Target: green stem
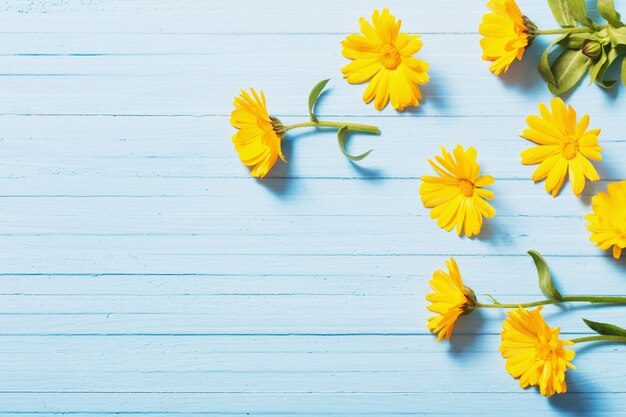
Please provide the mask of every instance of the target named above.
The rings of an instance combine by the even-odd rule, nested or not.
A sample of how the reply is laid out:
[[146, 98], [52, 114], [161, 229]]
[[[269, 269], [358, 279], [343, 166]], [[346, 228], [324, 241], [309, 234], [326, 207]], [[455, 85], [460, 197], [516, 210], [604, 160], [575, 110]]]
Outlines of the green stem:
[[375, 126], [360, 124], [337, 122], [323, 121], [319, 120], [316, 122], [308, 122], [298, 123], [290, 125], [284, 126], [286, 132], [294, 128], [309, 127], [331, 127], [339, 129], [345, 126], [349, 130], [358, 131], [376, 134], [380, 133], [379, 128]]
[[575, 28], [567, 28], [548, 30], [536, 30], [535, 35], [549, 35], [558, 34], [589, 33], [594, 32], [594, 29], [587, 27], [579, 27]]
[[559, 300], [553, 300], [549, 299], [526, 303], [488, 304], [478, 303], [476, 307], [483, 308], [516, 308], [519, 306], [525, 308], [551, 304], [557, 304], [567, 302], [578, 302], [599, 303], [622, 304], [626, 304], [626, 297], [614, 296], [564, 296]]
[[598, 336], [592, 336], [582, 337], [569, 340], [574, 343], [580, 343], [594, 341], [608, 341], [615, 342], [626, 343], [626, 337], [619, 336], [605, 335]]
[[491, 304], [477, 303], [477, 308], [504, 308], [509, 309], [514, 308], [518, 308], [518, 306], [525, 308], [533, 307], [543, 305], [559, 303], [559, 300], [543, 300], [539, 301], [526, 303], [517, 303], [519, 304], [511, 303], [505, 303]]

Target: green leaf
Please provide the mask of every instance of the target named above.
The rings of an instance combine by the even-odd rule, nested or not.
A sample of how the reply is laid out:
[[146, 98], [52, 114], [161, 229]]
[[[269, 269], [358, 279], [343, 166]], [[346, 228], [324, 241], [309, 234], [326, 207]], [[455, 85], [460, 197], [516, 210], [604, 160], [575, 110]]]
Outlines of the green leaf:
[[329, 81], [329, 79], [325, 79], [316, 84], [311, 91], [309, 97], [308, 103], [310, 120], [313, 122], [317, 122], [318, 121], [314, 113], [314, 108], [317, 101], [319, 97], [326, 85]]
[[615, 10], [614, 0], [598, 0], [597, 9], [601, 16], [611, 25], [616, 28], [622, 27], [623, 25], [620, 14]]
[[626, 45], [626, 27], [614, 28], [609, 25], [606, 29], [606, 35], [612, 46], [622, 45]]
[[554, 17], [558, 23], [560, 25], [564, 27], [571, 27], [576, 26], [576, 20], [573, 16], [570, 10], [567, 0], [547, 0]]
[[596, 83], [604, 88], [611, 88], [616, 84], [617, 80], [605, 80], [604, 77], [606, 72], [612, 64], [623, 52], [623, 48], [615, 47], [609, 47], [607, 54], [606, 52], [607, 57], [606, 61], [600, 69], [595, 79]]
[[569, 50], [565, 50], [555, 61], [551, 68], [555, 81], [553, 85], [549, 84], [550, 91], [555, 95], [559, 95], [564, 93], [575, 87], [585, 74], [592, 61], [580, 51]]
[[556, 39], [546, 48], [539, 61], [538, 70], [543, 79], [549, 84], [555, 84], [556, 82], [553, 74], [549, 64], [549, 56], [550, 52], [554, 46], [564, 44], [567, 40], [570, 34], [565, 34], [560, 37]]
[[622, 60], [621, 71], [621, 79], [624, 86], [626, 86], [626, 59], [624, 59]]
[[553, 300], [562, 300], [562, 296], [558, 291], [553, 284], [552, 278], [547, 264], [544, 258], [536, 251], [532, 250], [528, 251], [528, 253], [533, 259], [537, 269], [539, 284], [539, 286], [542, 292], [548, 299]]
[[560, 45], [569, 49], [577, 50], [582, 48], [583, 44], [587, 41], [596, 40], [595, 36], [590, 33], [579, 33], [577, 34], [573, 34], [568, 37], [559, 43]]
[[579, 22], [586, 26], [594, 28], [597, 26], [587, 15], [587, 11], [586, 7], [585, 0], [566, 0], [570, 11], [574, 18]]
[[626, 337], [626, 330], [618, 326], [606, 323], [596, 322], [589, 320], [583, 318], [583, 320], [587, 326], [597, 333], [603, 335], [615, 336]]
[[349, 159], [353, 161], [360, 161], [367, 157], [373, 150], [371, 149], [363, 154], [357, 155], [352, 155], [346, 151], [345, 146], [345, 134], [348, 129], [345, 125], [338, 130], [338, 142], [341, 152]]

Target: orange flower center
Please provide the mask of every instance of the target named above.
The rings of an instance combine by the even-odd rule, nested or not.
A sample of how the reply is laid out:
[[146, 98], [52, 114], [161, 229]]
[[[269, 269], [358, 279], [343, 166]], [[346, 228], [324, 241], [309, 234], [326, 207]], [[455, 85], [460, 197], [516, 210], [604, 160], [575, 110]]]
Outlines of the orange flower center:
[[470, 197], [474, 195], [474, 183], [469, 180], [467, 180], [464, 178], [461, 180], [459, 180], [459, 189], [464, 196], [466, 197]]
[[475, 186], [472, 182], [466, 179], [461, 179], [458, 184], [460, 191], [465, 197], [469, 197], [473, 196]]
[[578, 142], [574, 139], [570, 139], [566, 141], [561, 145], [561, 153], [564, 158], [568, 160], [570, 160], [574, 159], [577, 155], [579, 151], [579, 146]]
[[395, 47], [389, 44], [383, 46], [380, 52], [380, 61], [383, 66], [388, 69], [393, 70], [399, 66], [401, 62], [401, 57], [399, 53]]
[[547, 360], [555, 356], [558, 356], [558, 352], [560, 348], [560, 344], [557, 335], [550, 332], [547, 334], [543, 334], [539, 335], [537, 344], [535, 348], [535, 354], [538, 359]]

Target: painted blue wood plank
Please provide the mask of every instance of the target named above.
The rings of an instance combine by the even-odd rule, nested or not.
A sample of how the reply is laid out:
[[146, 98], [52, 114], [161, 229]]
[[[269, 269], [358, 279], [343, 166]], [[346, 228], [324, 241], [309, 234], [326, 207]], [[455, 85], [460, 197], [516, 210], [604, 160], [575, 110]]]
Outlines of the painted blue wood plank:
[[[613, 180], [626, 179], [623, 86], [609, 93], [583, 85], [568, 98], [580, 113], [590, 113], [593, 127], [600, 127], [605, 159], [597, 165], [603, 180], [589, 186], [579, 200], [567, 189], [555, 200], [528, 179], [532, 169], [519, 164], [519, 153], [530, 144], [517, 136], [538, 103], [551, 97], [533, 68], [545, 42], [540, 40], [502, 79], [493, 77], [480, 57], [477, 29], [485, 5], [461, 0], [424, 1], [394, 0], [385, 5], [404, 20], [404, 29], [424, 34], [423, 58], [430, 62], [432, 81], [425, 89], [425, 104], [415, 112], [376, 111], [359, 99], [364, 86], [351, 86], [341, 80], [339, 41], [357, 28], [357, 18], [382, 5], [374, 1], [258, 2], [239, 0], [105, 0], [9, 1], [0, 8], [0, 87], [0, 115], [0, 415], [34, 415], [318, 415], [626, 415], [626, 396], [622, 387], [625, 347], [608, 344], [577, 348], [576, 369], [568, 374], [569, 394], [547, 400], [532, 390], [522, 391], [503, 369], [498, 334], [504, 312], [492, 311], [463, 318], [451, 344], [436, 343], [425, 328], [427, 279], [449, 255], [456, 255], [468, 286], [508, 302], [540, 298], [533, 266], [525, 251], [533, 247], [545, 253], [562, 293], [621, 294], [625, 292], [626, 265], [592, 247], [582, 217], [590, 211], [590, 198]], [[372, 156], [356, 166], [339, 154], [333, 132], [303, 132], [284, 144], [289, 164], [277, 166], [263, 182], [250, 178], [233, 151], [228, 116], [237, 90], [253, 85], [266, 90], [272, 112], [292, 123], [306, 117], [306, 94], [313, 83], [330, 75], [335, 79], [319, 104], [319, 114], [380, 125], [381, 137], [353, 136], [351, 150], [376, 148]], [[475, 145], [483, 171], [494, 176], [497, 214], [479, 239], [462, 239], [437, 229], [418, 199], [419, 177], [430, 171], [426, 161], [440, 146]], [[566, 335], [585, 334], [581, 316], [626, 325], [622, 309], [581, 307], [546, 309], [546, 318]], [[544, 0], [520, 0], [521, 9], [545, 29], [553, 24]]]

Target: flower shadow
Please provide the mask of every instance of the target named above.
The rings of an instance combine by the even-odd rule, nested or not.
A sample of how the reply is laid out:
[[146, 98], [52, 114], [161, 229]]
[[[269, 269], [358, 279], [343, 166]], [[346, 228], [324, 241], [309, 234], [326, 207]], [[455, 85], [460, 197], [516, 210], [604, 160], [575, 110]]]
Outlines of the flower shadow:
[[607, 182], [613, 182], [622, 180], [625, 177], [626, 173], [623, 166], [619, 166], [601, 161], [598, 162], [596, 168], [600, 177], [603, 181], [590, 182], [593, 188], [597, 188], [598, 186], [606, 191], [607, 186]]
[[540, 90], [544, 88], [547, 89], [537, 69], [538, 63], [543, 52], [548, 45], [545, 39], [537, 38], [526, 52], [521, 61], [515, 60], [511, 65], [505, 74], [501, 74], [498, 78], [508, 87], [515, 86], [525, 93], [532, 93]]
[[598, 173], [603, 180], [594, 182], [590, 181], [587, 181], [584, 192], [580, 198], [584, 205], [591, 206], [593, 197], [602, 192], [607, 192], [607, 188], [610, 183], [620, 181], [621, 172], [616, 172], [615, 168], [610, 166], [607, 164], [601, 164], [595, 167]]
[[617, 265], [622, 268], [626, 269], [626, 256], [623, 255], [625, 255], [623, 251], [623, 254], [618, 260], [612, 259], [615, 263]]
[[[441, 92], [445, 90], [441, 87], [447, 83], [439, 77], [432, 77], [426, 84], [419, 86], [425, 103], [430, 107], [436, 109], [445, 110], [449, 108], [448, 102], [449, 96]], [[421, 107], [424, 103], [420, 103], [420, 106], [407, 109], [403, 112], [414, 113], [422, 111]]]
[[512, 243], [512, 239], [510, 235], [506, 233], [500, 220], [496, 213], [495, 218], [484, 219], [482, 228], [479, 234], [472, 238], [482, 242], [488, 242], [492, 246], [499, 246]]
[[[293, 190], [291, 186], [291, 171], [292, 163], [285, 163], [279, 159], [272, 169], [269, 176], [261, 179], [257, 179], [257, 182], [274, 194], [279, 195], [288, 195]], [[299, 137], [313, 134], [314, 132], [305, 131], [301, 133], [292, 135], [292, 137], [283, 141], [281, 147], [287, 161], [291, 161], [294, 160], [293, 145], [292, 139], [295, 137]]]
[[564, 394], [556, 394], [549, 398], [549, 402], [550, 406], [562, 413], [577, 416], [590, 416], [603, 414], [603, 410], [598, 409], [608, 402], [601, 399], [601, 394], [597, 392], [589, 392], [589, 385], [585, 384], [582, 377], [573, 373], [568, 373], [567, 380], [568, 392]]
[[[457, 357], [463, 354], [465, 360], [473, 351], [469, 349], [476, 343], [477, 338], [481, 337], [480, 330], [485, 320], [479, 309], [474, 311], [474, 312], [467, 316], [460, 317], [455, 324], [454, 333], [450, 339], [449, 348], [450, 355]], [[480, 352], [474, 352], [474, 354], [480, 354]]]

